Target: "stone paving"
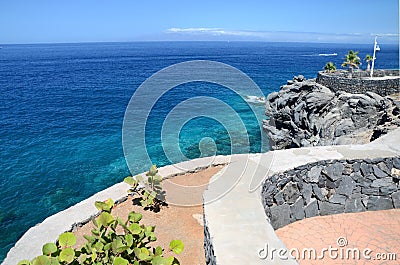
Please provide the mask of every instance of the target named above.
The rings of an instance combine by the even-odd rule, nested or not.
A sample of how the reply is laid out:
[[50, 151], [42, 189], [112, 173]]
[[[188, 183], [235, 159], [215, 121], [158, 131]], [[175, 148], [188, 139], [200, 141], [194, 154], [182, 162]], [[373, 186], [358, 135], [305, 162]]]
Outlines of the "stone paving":
[[[293, 256], [298, 257], [299, 264], [400, 264], [400, 209], [376, 211], [357, 213], [349, 213], [314, 217], [295, 222], [275, 231], [279, 237], [286, 245], [289, 250], [293, 250]], [[332, 252], [327, 251], [323, 253], [322, 249], [331, 247]], [[307, 251], [311, 249], [316, 252]]]

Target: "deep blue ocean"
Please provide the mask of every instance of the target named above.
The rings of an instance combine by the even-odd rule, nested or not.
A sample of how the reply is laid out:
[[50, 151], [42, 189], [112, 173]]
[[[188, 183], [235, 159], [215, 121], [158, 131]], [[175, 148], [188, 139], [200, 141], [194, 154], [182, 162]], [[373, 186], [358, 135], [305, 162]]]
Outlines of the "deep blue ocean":
[[[314, 78], [328, 61], [333, 61], [339, 68], [347, 51], [351, 49], [359, 51], [362, 60], [367, 53], [372, 54], [372, 40], [371, 45], [240, 42], [149, 42], [16, 45], [0, 45], [0, 164], [0, 260], [4, 259], [7, 252], [27, 229], [49, 216], [74, 204], [101, 190], [121, 181], [130, 173], [126, 164], [121, 141], [121, 130], [125, 111], [130, 98], [141, 83], [158, 71], [173, 64], [190, 60], [212, 60], [228, 64], [242, 71], [255, 81], [265, 95], [277, 90], [295, 75], [302, 74], [308, 78]], [[253, 113], [243, 99], [231, 91], [219, 85], [201, 82], [195, 82], [177, 87], [161, 97], [150, 114], [146, 128], [146, 144], [153, 163], [161, 166], [172, 163], [164, 154], [160, 137], [163, 119], [174, 106], [180, 102], [194, 96], [210, 96], [226, 102], [238, 113], [249, 134], [251, 152], [268, 151], [268, 145], [261, 143], [260, 117], [263, 117], [264, 109], [262, 104], [254, 105], [258, 116]], [[228, 133], [221, 124], [205, 117], [199, 117], [186, 123], [179, 134], [179, 144], [183, 154], [188, 158], [195, 158], [201, 155], [198, 144], [203, 137], [211, 137], [215, 142], [218, 154], [228, 154], [232, 151]], [[398, 45], [382, 45], [375, 64], [376, 68], [399, 68], [399, 56]], [[145, 171], [149, 167], [138, 159], [133, 174]], [[338, 56], [322, 56], [333, 53]], [[362, 68], [367, 67], [364, 61]]]

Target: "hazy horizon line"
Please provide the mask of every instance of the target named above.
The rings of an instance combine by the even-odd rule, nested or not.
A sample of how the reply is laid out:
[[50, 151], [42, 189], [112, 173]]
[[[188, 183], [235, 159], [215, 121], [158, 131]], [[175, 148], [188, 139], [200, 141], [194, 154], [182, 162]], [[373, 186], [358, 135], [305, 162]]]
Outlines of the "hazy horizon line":
[[[104, 41], [63, 41], [57, 42], [59, 41], [39, 42], [22, 42], [4, 43], [0, 43], [0, 48], [2, 44], [3, 46], [9, 45], [32, 45], [55, 44], [79, 44], [112, 43], [124, 43], [147, 42], [228, 42], [226, 43], [233, 42], [241, 42], [246, 43], [244, 42], [255, 43], [293, 43], [316, 44], [331, 44], [368, 45], [372, 42], [340, 42], [328, 41], [324, 42], [312, 41], [293, 41], [287, 40], [289, 41], [281, 40], [211, 40], [213, 39], [205, 40], [207, 39], [201, 40], [191, 40], [189, 39], [175, 40], [168, 39], [162, 40], [144, 39], [142, 40], [126, 40]], [[385, 45], [399, 45], [400, 47], [400, 43], [388, 42], [387, 43], [383, 42], [378, 44]]]

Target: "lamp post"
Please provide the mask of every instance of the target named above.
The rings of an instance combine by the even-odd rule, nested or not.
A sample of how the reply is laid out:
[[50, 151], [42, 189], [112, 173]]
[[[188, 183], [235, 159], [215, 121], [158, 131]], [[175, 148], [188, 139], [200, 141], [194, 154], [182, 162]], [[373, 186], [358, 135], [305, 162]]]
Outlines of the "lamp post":
[[375, 57], [378, 46], [377, 45], [377, 36], [376, 34], [374, 41], [374, 49], [373, 53], [372, 64], [370, 74], [371, 79], [373, 76], [374, 64], [376, 57]]

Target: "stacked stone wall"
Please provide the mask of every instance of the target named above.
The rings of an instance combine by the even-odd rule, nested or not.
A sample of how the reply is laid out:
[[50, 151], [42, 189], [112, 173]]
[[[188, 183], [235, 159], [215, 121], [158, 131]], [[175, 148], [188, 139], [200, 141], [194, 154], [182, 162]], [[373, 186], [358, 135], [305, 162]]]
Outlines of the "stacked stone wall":
[[270, 177], [263, 183], [262, 196], [264, 210], [275, 230], [295, 221], [310, 217], [342, 213], [400, 208], [400, 192], [399, 188], [400, 172], [400, 157], [390, 157], [389, 158], [354, 160], [340, 160], [322, 161], [302, 166]]
[[360, 93], [373, 92], [379, 95], [384, 96], [394, 94], [399, 92], [400, 85], [400, 81], [399, 70], [378, 70], [374, 72], [374, 78], [368, 78], [368, 72], [364, 71], [355, 72], [351, 74], [346, 71], [338, 71], [334, 73], [319, 72], [316, 82], [327, 87], [334, 91], [345, 91], [351, 93]]

